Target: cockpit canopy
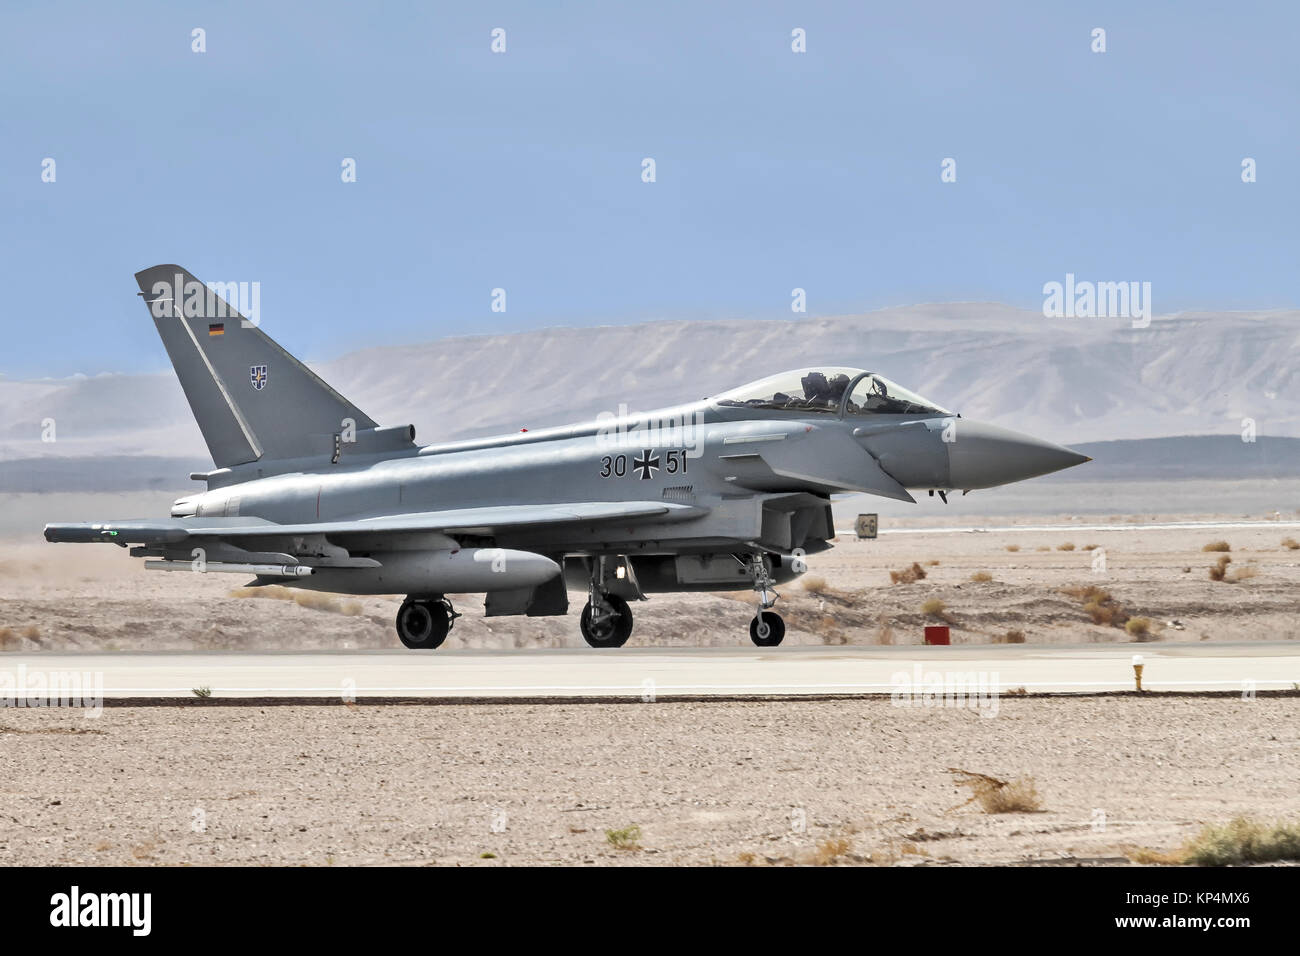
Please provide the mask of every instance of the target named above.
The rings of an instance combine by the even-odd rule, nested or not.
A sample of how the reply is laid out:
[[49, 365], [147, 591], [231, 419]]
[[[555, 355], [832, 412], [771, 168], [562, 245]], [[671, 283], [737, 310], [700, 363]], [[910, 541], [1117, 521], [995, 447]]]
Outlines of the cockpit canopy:
[[842, 412], [849, 416], [887, 414], [931, 414], [952, 415], [949, 411], [877, 374], [854, 368], [821, 366], [779, 373], [723, 393], [713, 400], [719, 407], [741, 407], [759, 410], [777, 410], [838, 415]]

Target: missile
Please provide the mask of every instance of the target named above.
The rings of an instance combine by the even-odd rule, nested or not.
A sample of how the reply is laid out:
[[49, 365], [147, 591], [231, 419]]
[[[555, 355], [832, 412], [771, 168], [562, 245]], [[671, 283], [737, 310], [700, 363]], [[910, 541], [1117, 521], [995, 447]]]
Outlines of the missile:
[[233, 573], [252, 574], [265, 577], [283, 577], [288, 578], [305, 577], [311, 575], [314, 569], [306, 566], [213, 562], [196, 563], [191, 561], [150, 560], [145, 562], [146, 569], [153, 570]]

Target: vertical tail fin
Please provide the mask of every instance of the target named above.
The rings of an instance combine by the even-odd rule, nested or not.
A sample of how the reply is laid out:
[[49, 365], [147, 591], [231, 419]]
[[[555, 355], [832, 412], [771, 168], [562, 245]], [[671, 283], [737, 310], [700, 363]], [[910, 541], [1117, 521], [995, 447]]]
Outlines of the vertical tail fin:
[[335, 435], [346, 428], [346, 419], [358, 430], [376, 427], [376, 423], [270, 338], [213, 289], [207, 287], [186, 270], [176, 265], [159, 265], [139, 272], [135, 276], [216, 466], [225, 467], [254, 461], [308, 457], [328, 453]]

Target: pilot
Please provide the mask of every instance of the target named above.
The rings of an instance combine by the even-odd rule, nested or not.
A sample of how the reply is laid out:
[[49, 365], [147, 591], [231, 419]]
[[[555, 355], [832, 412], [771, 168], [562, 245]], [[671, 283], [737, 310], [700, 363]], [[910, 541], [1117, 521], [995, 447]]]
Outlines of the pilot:
[[806, 401], [809, 406], [831, 409], [838, 409], [844, 392], [850, 381], [847, 375], [841, 373], [828, 380], [825, 374], [819, 371], [814, 371], [805, 376], [801, 381], [805, 394]]
[[806, 400], [810, 402], [827, 399], [828, 384], [825, 375], [818, 371], [813, 371], [801, 379], [801, 384], [804, 390]]
[[840, 373], [829, 380], [828, 385], [828, 393], [830, 398], [838, 405], [844, 394], [850, 382], [849, 376], [843, 373]]

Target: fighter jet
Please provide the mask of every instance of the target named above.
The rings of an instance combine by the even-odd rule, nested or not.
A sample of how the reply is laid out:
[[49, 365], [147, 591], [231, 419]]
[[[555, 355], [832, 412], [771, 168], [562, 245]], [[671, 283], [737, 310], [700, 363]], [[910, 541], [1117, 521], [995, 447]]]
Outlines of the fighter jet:
[[412, 425], [380, 426], [182, 267], [162, 264], [136, 274], [138, 284], [214, 461], [214, 470], [190, 475], [207, 489], [175, 501], [169, 518], [47, 524], [44, 537], [50, 542], [106, 542], [126, 547], [150, 569], [252, 574], [252, 582], [358, 595], [406, 595], [395, 618], [398, 637], [408, 649], [441, 647], [458, 616], [447, 595], [484, 593], [485, 615], [566, 615], [571, 591], [586, 594], [579, 627], [589, 646], [619, 648], [633, 632], [632, 602], [660, 592], [753, 590], [757, 606], [748, 633], [756, 646], [779, 646], [785, 634], [776, 588], [804, 573], [806, 557], [833, 546], [832, 495], [861, 492], [914, 503], [910, 489], [939, 494], [990, 488], [1064, 469], [1091, 460], [1060, 445], [962, 417], [872, 371], [830, 365], [782, 372], [696, 402], [640, 414], [604, 415], [591, 423], [419, 446]]

